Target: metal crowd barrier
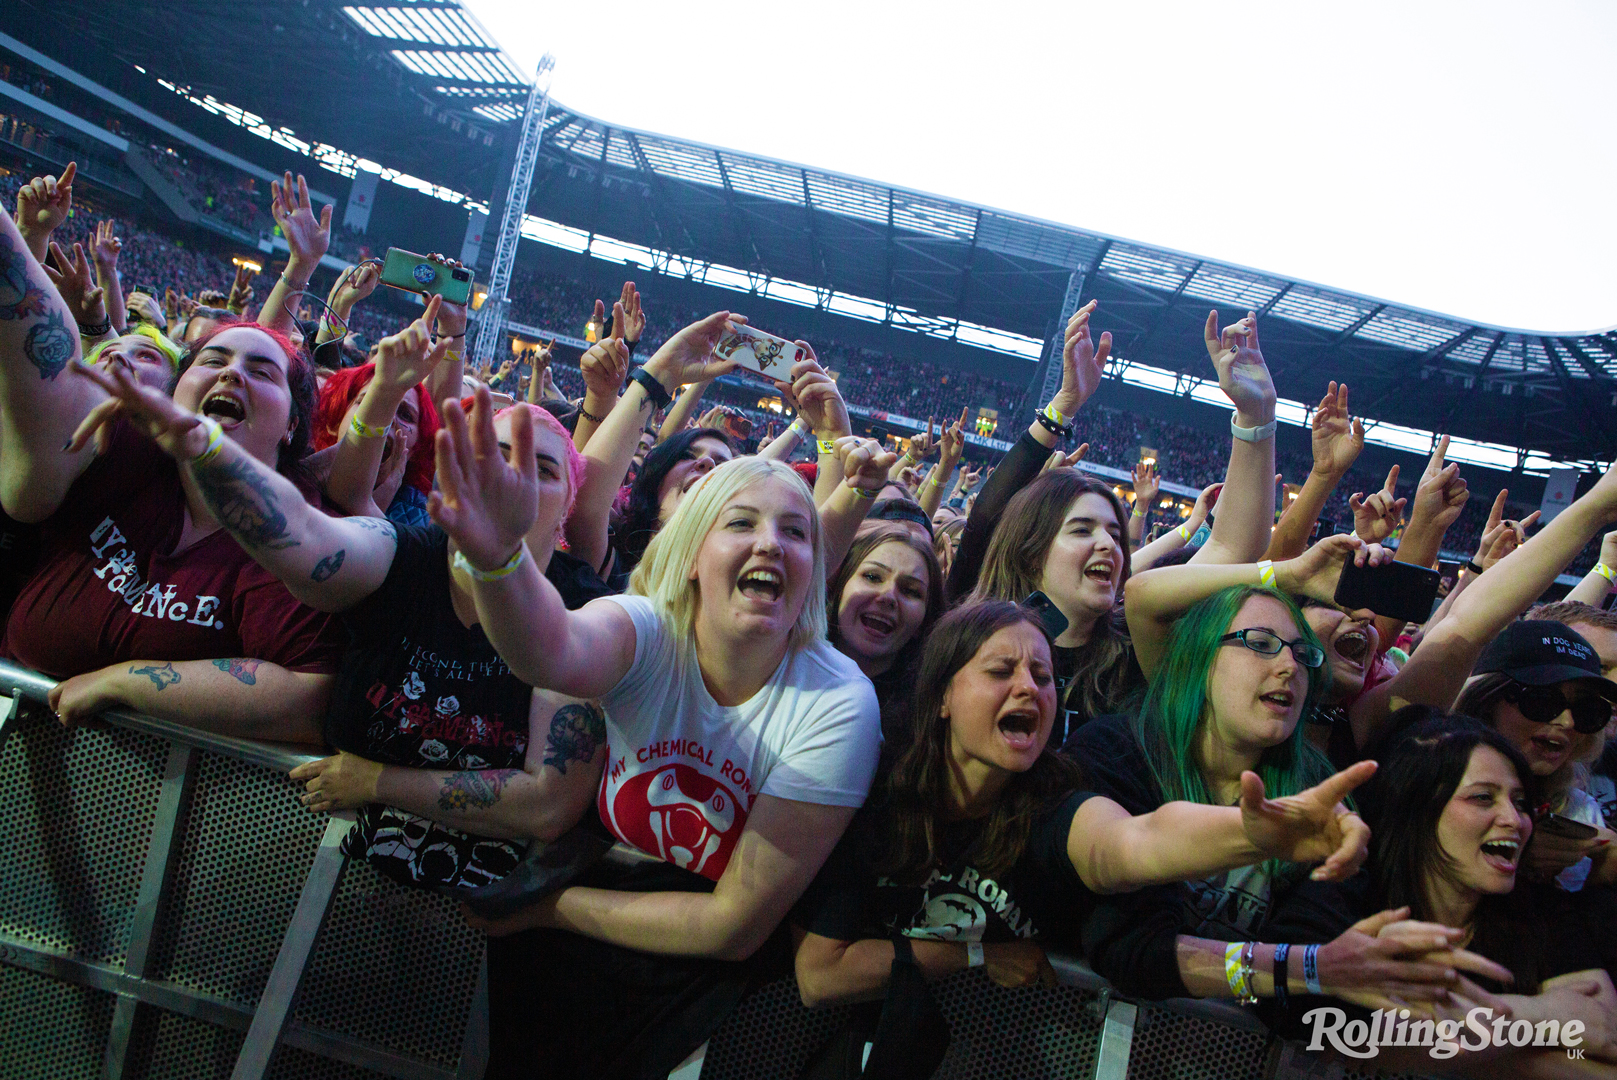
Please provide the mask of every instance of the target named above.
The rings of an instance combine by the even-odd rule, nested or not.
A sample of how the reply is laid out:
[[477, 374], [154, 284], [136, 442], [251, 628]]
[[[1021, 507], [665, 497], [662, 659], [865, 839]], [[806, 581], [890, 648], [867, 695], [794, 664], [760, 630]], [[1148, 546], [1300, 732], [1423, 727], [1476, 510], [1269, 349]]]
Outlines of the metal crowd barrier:
[[[447, 898], [393, 884], [363, 864], [349, 865], [338, 846], [352, 819], [310, 815], [286, 771], [316, 756], [309, 749], [231, 739], [132, 713], [108, 713], [106, 727], [65, 731], [42, 704], [53, 683], [37, 674], [0, 661], [0, 739], [0, 1078], [257, 1078], [471, 1080], [482, 1076], [488, 1055], [485, 946]], [[1101, 1080], [1366, 1079], [1282, 1045], [1251, 1015], [1228, 1003], [1193, 1001], [1146, 1003], [1123, 999], [1081, 962], [1056, 955], [1057, 989], [994, 987], [978, 969], [939, 983], [936, 994], [954, 1035], [938, 1078], [1060, 1077]], [[845, 1017], [845, 1008], [804, 1009], [789, 978], [756, 990], [671, 1080], [791, 1080]]]

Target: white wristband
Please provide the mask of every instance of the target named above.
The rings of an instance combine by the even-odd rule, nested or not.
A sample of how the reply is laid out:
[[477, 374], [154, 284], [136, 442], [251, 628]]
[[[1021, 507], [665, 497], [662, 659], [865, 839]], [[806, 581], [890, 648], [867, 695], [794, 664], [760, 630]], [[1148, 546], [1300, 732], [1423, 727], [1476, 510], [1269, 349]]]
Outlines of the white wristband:
[[1231, 433], [1237, 439], [1252, 443], [1261, 442], [1274, 436], [1276, 429], [1276, 421], [1272, 420], [1267, 423], [1253, 427], [1242, 427], [1235, 422], [1235, 414], [1231, 416]]
[[968, 942], [966, 948], [969, 968], [985, 966], [984, 946], [979, 942]]

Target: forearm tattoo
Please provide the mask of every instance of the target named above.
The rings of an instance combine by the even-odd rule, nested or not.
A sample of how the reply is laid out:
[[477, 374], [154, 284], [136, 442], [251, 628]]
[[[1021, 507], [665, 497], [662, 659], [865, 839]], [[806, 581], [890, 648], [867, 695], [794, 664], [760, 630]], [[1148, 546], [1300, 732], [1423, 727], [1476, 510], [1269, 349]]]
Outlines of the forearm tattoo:
[[316, 564], [311, 573], [311, 579], [317, 583], [322, 583], [332, 578], [338, 571], [342, 565], [345, 557], [345, 549], [338, 549], [335, 553], [321, 560]]
[[277, 495], [268, 481], [257, 473], [258, 463], [249, 461], [226, 463], [215, 460], [194, 469], [193, 474], [206, 503], [224, 527], [244, 546], [275, 550], [298, 546], [300, 542], [289, 537], [288, 518], [279, 508]]
[[552, 766], [565, 776], [569, 762], [590, 762], [606, 738], [604, 712], [593, 702], [567, 704], [555, 712], [547, 737], [543, 763]]
[[256, 672], [265, 661], [247, 658], [223, 658], [212, 660], [213, 665], [220, 670], [229, 674], [245, 685], [256, 685]]
[[145, 675], [151, 680], [157, 691], [161, 692], [168, 686], [178, 683], [181, 679], [180, 673], [175, 670], [172, 663], [165, 663], [161, 665], [154, 665], [138, 668], [132, 666], [129, 670], [129, 674], [136, 675]]
[[51, 305], [49, 292], [29, 275], [29, 256], [25, 249], [15, 247], [10, 237], [0, 235], [0, 321], [40, 319], [29, 327], [23, 340], [23, 354], [45, 380], [53, 380], [72, 359], [76, 348], [77, 334], [68, 328], [59, 310]]
[[506, 784], [522, 771], [514, 769], [455, 772], [445, 777], [441, 783], [438, 804], [440, 809], [448, 811], [463, 811], [489, 808], [498, 802]]

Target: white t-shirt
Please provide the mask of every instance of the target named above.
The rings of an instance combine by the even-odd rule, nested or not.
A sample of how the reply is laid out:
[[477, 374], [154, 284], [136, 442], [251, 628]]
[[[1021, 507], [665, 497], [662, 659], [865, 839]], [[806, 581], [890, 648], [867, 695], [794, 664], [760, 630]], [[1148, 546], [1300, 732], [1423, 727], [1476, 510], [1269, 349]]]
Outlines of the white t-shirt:
[[621, 841], [714, 881], [723, 873], [757, 795], [846, 807], [862, 806], [874, 775], [881, 742], [879, 708], [873, 686], [854, 663], [823, 640], [788, 655], [766, 685], [747, 702], [730, 708], [716, 703], [706, 687], [693, 651], [682, 660], [672, 630], [645, 596], [618, 595], [606, 598], [626, 610], [636, 629], [635, 655], [629, 673], [601, 699], [607, 715], [608, 759], [598, 799], [600, 818]]

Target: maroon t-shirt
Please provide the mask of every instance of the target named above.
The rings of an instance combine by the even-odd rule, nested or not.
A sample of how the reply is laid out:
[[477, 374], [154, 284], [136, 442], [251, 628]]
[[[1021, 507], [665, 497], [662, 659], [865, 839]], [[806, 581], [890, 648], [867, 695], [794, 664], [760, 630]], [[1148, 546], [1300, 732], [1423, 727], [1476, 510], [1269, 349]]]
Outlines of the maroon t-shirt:
[[175, 552], [185, 521], [185, 498], [176, 463], [152, 442], [119, 423], [108, 448], [73, 484], [60, 508], [40, 526], [38, 565], [9, 612], [3, 650], [7, 657], [56, 678], [66, 678], [134, 659], [178, 661], [244, 656], [268, 661], [295, 672], [335, 672], [346, 636], [334, 618], [299, 603], [275, 577], [258, 565], [223, 528], [179, 552]]

